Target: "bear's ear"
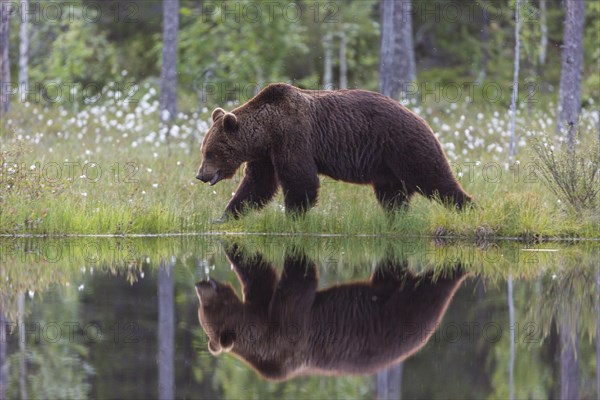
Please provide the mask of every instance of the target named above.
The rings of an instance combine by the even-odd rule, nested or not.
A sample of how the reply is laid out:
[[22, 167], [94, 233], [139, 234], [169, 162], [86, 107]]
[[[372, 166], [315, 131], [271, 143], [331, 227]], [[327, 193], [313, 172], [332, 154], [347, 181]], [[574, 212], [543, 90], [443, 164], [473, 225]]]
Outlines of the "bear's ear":
[[206, 305], [209, 301], [213, 299], [217, 293], [217, 283], [209, 277], [209, 280], [204, 282], [198, 282], [195, 286], [197, 295], [199, 300], [202, 305]]
[[209, 352], [214, 356], [216, 356], [220, 354], [222, 350], [222, 348], [217, 344], [216, 344], [211, 340], [209, 340], [208, 347]]
[[231, 133], [237, 131], [238, 127], [238, 121], [236, 116], [232, 113], [226, 113], [223, 118], [223, 125], [226, 132]]
[[224, 352], [230, 352], [233, 348], [236, 337], [236, 336], [235, 332], [231, 331], [225, 331], [227, 332], [222, 332], [219, 339], [220, 340], [221, 350]]
[[217, 107], [213, 112], [211, 117], [213, 122], [217, 119], [225, 114], [225, 111], [221, 108]]

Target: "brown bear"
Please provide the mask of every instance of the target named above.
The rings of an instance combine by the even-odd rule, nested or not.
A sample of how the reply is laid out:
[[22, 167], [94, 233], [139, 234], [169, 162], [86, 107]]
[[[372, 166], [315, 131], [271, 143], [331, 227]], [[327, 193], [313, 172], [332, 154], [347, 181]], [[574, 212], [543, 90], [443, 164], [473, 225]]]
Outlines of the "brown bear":
[[247, 363], [266, 379], [283, 380], [302, 375], [334, 375], [371, 373], [399, 362], [417, 352], [429, 339], [439, 324], [455, 292], [467, 276], [459, 267], [452, 276], [435, 279], [432, 271], [416, 277], [407, 267], [405, 262], [394, 262], [389, 259], [380, 263], [369, 281], [348, 283], [317, 291], [318, 282], [315, 264], [300, 252], [294, 250], [287, 252], [280, 279], [272, 266], [258, 253], [250, 256], [234, 245], [225, 251], [243, 288], [243, 300], [239, 299], [231, 285], [211, 279], [195, 284], [200, 303], [198, 314], [200, 323], [209, 338], [208, 348], [213, 355], [228, 351]]
[[213, 124], [205, 136], [202, 146], [202, 162], [196, 178], [213, 185], [221, 180], [231, 178], [242, 163], [246, 162], [245, 175], [225, 211], [224, 217], [231, 216], [237, 219], [246, 207], [260, 209], [272, 199], [281, 184], [286, 210], [291, 212], [306, 211], [316, 203], [319, 182], [318, 173], [347, 182], [372, 185], [379, 203], [387, 210], [394, 210], [406, 205], [414, 193], [420, 193], [430, 198], [438, 197], [444, 202], [460, 208], [471, 199], [454, 177], [442, 147], [425, 121], [396, 101], [378, 93], [361, 90], [347, 90], [327, 91], [302, 90], [287, 84], [279, 83], [269, 85], [248, 102], [230, 112], [217, 108], [212, 115]]

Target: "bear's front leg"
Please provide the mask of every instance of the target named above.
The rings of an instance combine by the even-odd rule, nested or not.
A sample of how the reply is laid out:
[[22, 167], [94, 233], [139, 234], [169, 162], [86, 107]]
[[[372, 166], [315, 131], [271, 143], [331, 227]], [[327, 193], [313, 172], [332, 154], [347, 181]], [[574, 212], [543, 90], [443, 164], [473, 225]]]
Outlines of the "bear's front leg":
[[232, 217], [237, 220], [248, 208], [260, 209], [264, 207], [274, 196], [277, 191], [278, 186], [274, 168], [270, 160], [259, 160], [246, 163], [245, 175], [232, 198], [226, 208], [222, 220]]
[[250, 254], [243, 248], [234, 243], [224, 245], [224, 251], [236, 274], [243, 290], [244, 296], [244, 302], [256, 304], [267, 307], [273, 295], [277, 279], [277, 275], [272, 265], [264, 259], [263, 255], [258, 252]]
[[298, 214], [303, 214], [316, 204], [320, 182], [317, 173], [316, 165], [308, 160], [303, 160], [293, 163], [277, 164], [277, 174], [284, 193], [284, 202], [287, 213]]

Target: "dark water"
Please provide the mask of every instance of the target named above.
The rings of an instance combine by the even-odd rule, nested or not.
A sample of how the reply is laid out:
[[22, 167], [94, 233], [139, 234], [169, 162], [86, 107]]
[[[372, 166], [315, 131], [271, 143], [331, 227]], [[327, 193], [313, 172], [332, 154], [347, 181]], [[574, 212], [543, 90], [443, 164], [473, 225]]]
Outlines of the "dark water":
[[[482, 245], [366, 238], [278, 238], [262, 236], [255, 237], [140, 239], [20, 239], [0, 241], [0, 398], [310, 398], [335, 399], [358, 398], [598, 398], [600, 378], [599, 299], [600, 268], [598, 244], [575, 245], [502, 243]], [[202, 300], [202, 326], [199, 321], [199, 296]]]

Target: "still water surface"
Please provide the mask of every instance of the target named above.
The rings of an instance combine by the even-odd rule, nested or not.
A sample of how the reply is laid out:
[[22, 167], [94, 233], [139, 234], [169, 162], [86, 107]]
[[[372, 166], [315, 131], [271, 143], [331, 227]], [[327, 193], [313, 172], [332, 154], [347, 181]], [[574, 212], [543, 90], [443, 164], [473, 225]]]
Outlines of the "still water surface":
[[108, 238], [16, 239], [0, 241], [0, 398], [228, 398], [232, 399], [341, 398], [598, 398], [600, 341], [598, 337], [599, 323], [600, 245], [591, 243], [574, 245], [505, 243], [471, 244], [399, 239], [395, 238], [220, 237], [121, 239]]

